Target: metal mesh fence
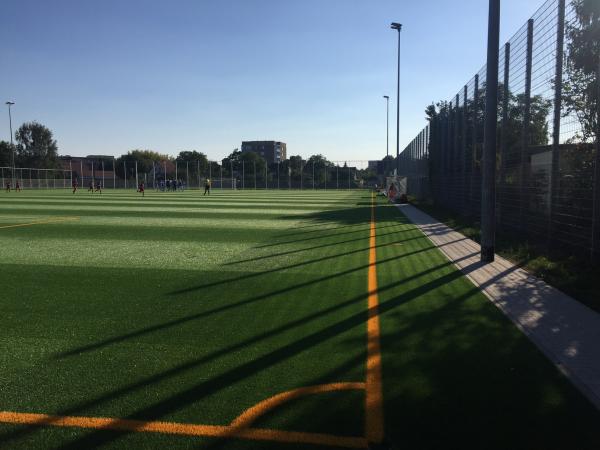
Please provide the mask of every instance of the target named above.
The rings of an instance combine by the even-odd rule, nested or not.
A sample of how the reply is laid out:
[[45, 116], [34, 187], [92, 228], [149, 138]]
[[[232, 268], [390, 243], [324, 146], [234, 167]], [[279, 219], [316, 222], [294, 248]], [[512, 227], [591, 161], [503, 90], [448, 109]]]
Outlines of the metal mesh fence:
[[[551, 246], [598, 254], [600, 250], [600, 176], [598, 142], [600, 122], [600, 4], [595, 0], [547, 0], [527, 23], [500, 49], [498, 99], [497, 170], [497, 229], [516, 233]], [[400, 154], [400, 174], [407, 176], [409, 194], [422, 199], [428, 199], [475, 221], [479, 220], [481, 204], [481, 160], [483, 140], [486, 83], [484, 66], [453, 98], [438, 103], [429, 118], [429, 123]]]
[[193, 189], [204, 189], [208, 180], [213, 189], [354, 189], [383, 184], [383, 171], [378, 175], [378, 168], [369, 168], [369, 161], [343, 161], [307, 160], [296, 158], [278, 163], [269, 164], [263, 159], [250, 162], [224, 160], [219, 162], [202, 160], [186, 161], [169, 160], [149, 162], [132, 160], [120, 162], [110, 158], [100, 161], [96, 158], [80, 158], [68, 159], [62, 158], [63, 169], [15, 168], [13, 173], [12, 167], [0, 167], [0, 172], [3, 187], [9, 184], [14, 188], [17, 182], [21, 189], [71, 189], [75, 184], [80, 188], [87, 188], [91, 185], [105, 189], [117, 188], [122, 189], [137, 189], [142, 182], [146, 189], [154, 189], [162, 191]]

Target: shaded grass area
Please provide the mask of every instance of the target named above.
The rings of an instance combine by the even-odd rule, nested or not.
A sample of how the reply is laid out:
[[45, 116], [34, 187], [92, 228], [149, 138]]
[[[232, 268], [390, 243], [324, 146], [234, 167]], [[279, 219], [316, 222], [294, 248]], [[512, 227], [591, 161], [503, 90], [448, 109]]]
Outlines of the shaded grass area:
[[[273, 395], [298, 387], [342, 381], [364, 381], [366, 350], [366, 314], [370, 196], [368, 192], [239, 192], [200, 199], [196, 191], [177, 194], [149, 192], [143, 200], [122, 190], [102, 196], [105, 209], [85, 213], [79, 195], [72, 214], [81, 216], [78, 222], [0, 230], [0, 246], [20, 262], [1, 260], [0, 335], [0, 410], [226, 425], [244, 410]], [[381, 305], [386, 433], [397, 448], [521, 448], [566, 448], [596, 448], [599, 436], [594, 427], [600, 416], [558, 372], [396, 209], [381, 203], [377, 210], [377, 267]], [[319, 449], [315, 446], [47, 427], [40, 428], [0, 424], [0, 448], [96, 448]], [[360, 391], [331, 393], [299, 399], [259, 418], [256, 427], [360, 436], [364, 434], [364, 394]], [[61, 207], [53, 211], [49, 200], [43, 213], [64, 215], [71, 195], [60, 192], [24, 192], [23, 203], [31, 197], [56, 201]], [[11, 201], [0, 201], [0, 219], [14, 219], [18, 214]], [[110, 207], [110, 201], [141, 203], [130, 215]], [[297, 204], [293, 214], [280, 208], [280, 201]], [[185, 214], [185, 227], [179, 227], [177, 214]], [[273, 201], [273, 208], [266, 213], [264, 204]], [[195, 208], [197, 202], [218, 207]], [[172, 199], [173, 209], [163, 203]]]
[[[558, 249], [552, 249], [528, 240], [525, 236], [498, 229], [496, 240], [496, 252], [558, 289], [598, 312], [600, 311], [600, 265], [590, 263], [589, 258], [572, 254]], [[475, 241], [480, 242], [480, 224], [459, 215], [441, 206], [426, 202], [412, 201], [417, 207], [438, 220]]]
[[[389, 437], [401, 448], [435, 449], [442, 448], [505, 449], [509, 448], [538, 449], [595, 448], [600, 442], [600, 433], [596, 428], [600, 414], [511, 323], [476, 287], [458, 273], [439, 251], [429, 248], [428, 239], [414, 240], [410, 246], [424, 249], [398, 261], [385, 262], [378, 267], [383, 333], [382, 337], [387, 426]], [[386, 205], [379, 208], [379, 224], [397, 223], [398, 231], [414, 230], [408, 233], [417, 233], [395, 207]], [[379, 239], [378, 258], [384, 260], [395, 251], [394, 238], [386, 236]]]

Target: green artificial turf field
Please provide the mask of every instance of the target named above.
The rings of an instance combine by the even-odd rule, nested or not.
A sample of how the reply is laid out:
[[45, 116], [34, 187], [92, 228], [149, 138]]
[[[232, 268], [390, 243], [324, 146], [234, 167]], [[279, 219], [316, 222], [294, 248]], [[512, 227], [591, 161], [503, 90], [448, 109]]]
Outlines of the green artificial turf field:
[[[372, 195], [366, 191], [216, 191], [208, 198], [193, 190], [182, 193], [148, 192], [144, 198], [132, 191], [106, 191], [101, 195], [57, 190], [1, 193], [0, 207], [0, 448], [93, 448], [322, 449], [335, 447], [305, 442], [307, 437], [364, 447], [370, 387], [365, 384], [368, 351], [367, 333]], [[412, 449], [584, 449], [600, 447], [600, 415], [484, 296], [477, 291], [396, 208], [378, 198], [375, 212], [377, 288], [379, 307], [385, 448]], [[232, 431], [231, 422], [257, 404], [261, 412], [246, 427], [240, 424], [234, 437], [211, 437], [211, 433]], [[148, 432], [158, 421], [167, 422], [163, 431], [196, 429], [195, 435]], [[261, 402], [286, 392], [301, 393], [284, 403], [268, 405]], [[295, 389], [326, 385], [332, 389], [306, 396]], [[128, 432], [93, 428], [100, 423], [127, 428]], [[53, 415], [46, 419], [24, 413]]]

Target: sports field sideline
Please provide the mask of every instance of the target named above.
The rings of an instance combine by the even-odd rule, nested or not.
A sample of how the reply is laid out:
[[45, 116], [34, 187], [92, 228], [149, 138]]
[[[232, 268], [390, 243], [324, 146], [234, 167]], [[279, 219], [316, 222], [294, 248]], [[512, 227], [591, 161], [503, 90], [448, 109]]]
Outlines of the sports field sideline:
[[386, 448], [411, 449], [531, 449], [598, 448], [600, 415], [543, 356], [395, 207], [365, 191], [215, 191], [209, 198], [194, 190], [181, 193], [147, 192], [144, 198], [132, 191], [105, 191], [102, 195], [56, 190], [1, 194], [0, 201], [0, 448], [127, 448], [300, 449], [363, 448], [383, 435]]

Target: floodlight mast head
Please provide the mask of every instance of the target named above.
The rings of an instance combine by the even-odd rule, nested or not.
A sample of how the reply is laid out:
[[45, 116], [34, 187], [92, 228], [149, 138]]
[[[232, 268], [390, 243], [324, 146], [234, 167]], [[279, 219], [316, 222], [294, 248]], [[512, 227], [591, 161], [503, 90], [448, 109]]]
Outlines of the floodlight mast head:
[[387, 95], [385, 95], [382, 97], [389, 100], [389, 96]]
[[9, 105], [14, 105], [15, 103], [11, 101], [6, 101], [6, 103], [4, 104], [11, 106]]
[[391, 23], [391, 28], [400, 31], [402, 27], [402, 24], [394, 22]]

